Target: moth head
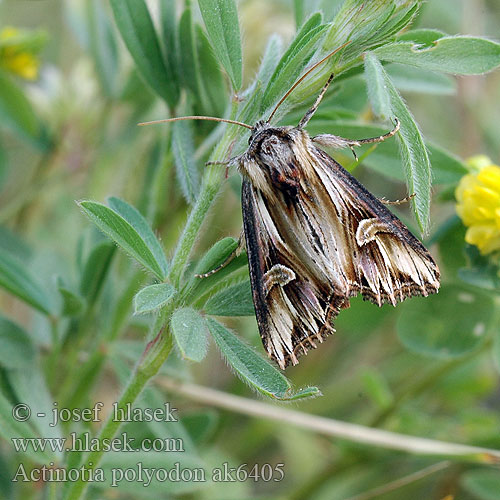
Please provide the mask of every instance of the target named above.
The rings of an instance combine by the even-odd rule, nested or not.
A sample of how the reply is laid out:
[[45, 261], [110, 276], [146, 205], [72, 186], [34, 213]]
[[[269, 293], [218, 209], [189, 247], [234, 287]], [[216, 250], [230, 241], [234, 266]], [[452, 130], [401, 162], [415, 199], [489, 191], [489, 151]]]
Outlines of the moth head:
[[252, 129], [250, 136], [248, 140], [248, 144], [251, 145], [254, 141], [257, 136], [264, 130], [270, 128], [270, 126], [269, 122], [262, 120], [256, 122]]
[[285, 159], [291, 151], [291, 146], [293, 131], [294, 127], [289, 126], [285, 127], [272, 127], [267, 123], [263, 122], [259, 122], [253, 130], [249, 142], [248, 154], [267, 163], [274, 162]]

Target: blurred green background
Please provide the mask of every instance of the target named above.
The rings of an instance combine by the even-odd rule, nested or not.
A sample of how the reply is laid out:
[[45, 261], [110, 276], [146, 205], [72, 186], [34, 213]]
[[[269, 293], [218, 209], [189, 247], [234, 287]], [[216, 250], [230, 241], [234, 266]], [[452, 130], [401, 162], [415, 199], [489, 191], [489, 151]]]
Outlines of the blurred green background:
[[[80, 407], [91, 407], [94, 401], [115, 402], [132, 364], [141, 356], [151, 322], [148, 317], [130, 315], [132, 296], [148, 279], [127, 256], [113, 250], [82, 214], [74, 200], [87, 199], [102, 201], [116, 195], [138, 208], [150, 222], [170, 257], [190, 209], [177, 178], [168, 127], [137, 127], [137, 122], [168, 116], [167, 106], [149, 89], [140, 76], [116, 28], [108, 1], [4, 0], [0, 2], [1, 29], [9, 26], [29, 32], [29, 50], [40, 66], [33, 80], [4, 67], [1, 74], [25, 96], [14, 101], [4, 92], [0, 116], [0, 249], [16, 256], [49, 294], [58, 295], [57, 287], [75, 291], [85, 265], [103, 267], [93, 278], [98, 285], [84, 334], [91, 340], [108, 328], [119, 330], [93, 386], [80, 383], [78, 369], [101, 344], [90, 342], [72, 358], [51, 348], [54, 331], [52, 321], [8, 292], [0, 290], [1, 315], [20, 326], [37, 349], [51, 393], [65, 394]], [[458, 165], [448, 178], [436, 171], [430, 233], [424, 239], [442, 269], [443, 289], [437, 297], [415, 298], [396, 307], [379, 308], [358, 298], [335, 320], [337, 334], [285, 372], [295, 387], [318, 386], [324, 396], [285, 405], [288, 409], [439, 440], [500, 449], [500, 393], [498, 379], [500, 362], [498, 256], [482, 256], [464, 241], [465, 229], [455, 214], [454, 190], [466, 159], [481, 153], [500, 163], [500, 73], [460, 77], [426, 83], [396, 69], [392, 75], [427, 140], [453, 154]], [[179, 435], [187, 435], [196, 456], [210, 468], [227, 461], [233, 464], [285, 463], [283, 481], [219, 483], [195, 490], [131, 488], [91, 490], [88, 498], [226, 498], [346, 499], [350, 498], [417, 499], [500, 499], [500, 475], [498, 469], [459, 460], [445, 464], [441, 470], [389, 492], [355, 496], [438, 462], [440, 458], [415, 455], [358, 444], [276, 422], [210, 407], [176, 393], [156, 389], [148, 403], [171, 401], [182, 417]], [[250, 83], [257, 71], [269, 37], [277, 32], [287, 45], [296, 31], [292, 0], [241, 0], [238, 5], [243, 47], [244, 82]], [[433, 28], [449, 34], [470, 34], [497, 39], [500, 32], [500, 2], [496, 0], [430, 0], [423, 4], [412, 28]], [[362, 125], [373, 120], [363, 79], [341, 81], [309, 127], [311, 133], [334, 132], [349, 137]], [[163, 376], [176, 377], [254, 400], [255, 394], [233, 374], [212, 343], [203, 363], [184, 363], [174, 352], [162, 370]], [[198, 256], [223, 236], [238, 236], [242, 225], [237, 174], [233, 171], [219, 194], [195, 249]], [[354, 173], [375, 195], [397, 200], [408, 195], [401, 171], [384, 172], [384, 157], [355, 166]], [[10, 481], [21, 459], [7, 439], [0, 442], [0, 498], [53, 498], [43, 484], [15, 484]], [[254, 317], [225, 319], [225, 323], [259, 351], [263, 352]], [[25, 368], [2, 360], [1, 387], [11, 401], [23, 400], [22, 393], [11, 374]], [[202, 142], [215, 129], [211, 124], [193, 124], [199, 172], [211, 146]], [[341, 2], [306, 1], [307, 11], [323, 10], [327, 20]], [[394, 210], [418, 234], [408, 206]], [[88, 264], [89, 255], [98, 243], [107, 254]], [[222, 115], [227, 104], [213, 98], [211, 113]], [[342, 164], [354, 166], [349, 151], [335, 155]], [[21, 114], [15, 123], [5, 102], [13, 102]], [[187, 114], [193, 106], [182, 99], [176, 114]], [[284, 118], [282, 123], [295, 124], [300, 110]], [[71, 331], [72, 316], [66, 317], [61, 331]], [[156, 21], [158, 2], [147, 2]], [[129, 430], [140, 435], [147, 431], [133, 423]], [[201, 21], [196, 2], [192, 2], [194, 20]], [[68, 393], [83, 390], [81, 399]], [[96, 430], [91, 424], [76, 431]], [[177, 1], [178, 17], [185, 5]], [[343, 119], [355, 128], [340, 127]], [[103, 34], [112, 38], [102, 46]]]

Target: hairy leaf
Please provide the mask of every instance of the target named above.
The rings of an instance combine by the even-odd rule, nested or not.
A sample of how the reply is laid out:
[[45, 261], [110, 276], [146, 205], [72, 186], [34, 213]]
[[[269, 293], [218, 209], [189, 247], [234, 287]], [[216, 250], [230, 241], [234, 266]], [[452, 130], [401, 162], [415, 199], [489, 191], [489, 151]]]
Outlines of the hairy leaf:
[[392, 119], [396, 118], [401, 122], [400, 131], [398, 135], [399, 143], [404, 166], [409, 193], [415, 193], [412, 203], [416, 219], [421, 231], [425, 233], [428, 228], [430, 208], [431, 166], [424, 140], [414, 119], [385, 70], [375, 56], [371, 53], [367, 53], [365, 57], [365, 67], [368, 92], [374, 111], [383, 117]]
[[135, 314], [140, 314], [152, 312], [166, 305], [175, 296], [176, 292], [175, 288], [171, 285], [167, 283], [161, 283], [148, 286], [140, 290], [134, 297], [134, 310]]
[[142, 216], [134, 208], [122, 201], [118, 202], [114, 199], [113, 204], [120, 209], [120, 213], [100, 203], [89, 201], [78, 202], [83, 211], [96, 225], [102, 231], [127, 253], [162, 281], [166, 275], [166, 260], [160, 244]]
[[207, 334], [205, 322], [198, 312], [190, 308], [182, 308], [174, 312], [171, 319], [171, 323], [172, 333], [174, 338], [183, 358], [198, 362], [203, 360], [207, 352]]
[[142, 77], [155, 91], [160, 96], [173, 108], [179, 99], [179, 91], [175, 79], [170, 76], [166, 68], [155, 29], [150, 15], [144, 0], [110, 0], [116, 23], [124, 41]]
[[436, 40], [429, 46], [423, 46], [410, 42], [399, 42], [382, 46], [372, 52], [381, 60], [406, 64], [415, 66], [430, 70], [448, 73], [466, 75], [482, 74], [492, 70], [500, 65], [500, 44], [483, 38], [467, 36], [448, 36]]
[[242, 82], [242, 62], [241, 45], [238, 16], [236, 5], [234, 0], [199, 0], [198, 2], [203, 19], [213, 48], [218, 60], [225, 69], [231, 80], [234, 90], [238, 90], [241, 86]]
[[204, 307], [205, 313], [216, 316], [252, 316], [255, 314], [251, 289], [250, 283], [248, 280], [229, 287], [218, 292], [209, 298]]

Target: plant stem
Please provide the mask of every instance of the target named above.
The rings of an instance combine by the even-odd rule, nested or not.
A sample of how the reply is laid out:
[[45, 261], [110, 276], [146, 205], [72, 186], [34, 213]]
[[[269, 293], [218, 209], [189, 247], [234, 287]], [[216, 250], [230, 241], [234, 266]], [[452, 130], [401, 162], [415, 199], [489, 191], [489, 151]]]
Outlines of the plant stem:
[[59, 318], [52, 317], [49, 318], [51, 329], [51, 337], [52, 349], [48, 357], [47, 362], [47, 374], [49, 385], [52, 386], [54, 382], [56, 375], [57, 371], [58, 361], [62, 347], [62, 343], [59, 337]]
[[286, 423], [315, 432], [354, 442], [417, 454], [445, 456], [461, 461], [488, 464], [500, 462], [500, 450], [490, 449], [424, 438], [377, 429], [309, 414], [248, 399], [243, 397], [230, 395], [210, 388], [167, 378], [162, 376], [158, 383], [167, 390], [179, 393], [204, 404], [215, 406], [247, 415], [278, 421], [282, 425]]
[[[149, 380], [157, 373], [163, 363], [167, 359], [172, 347], [172, 340], [170, 334], [166, 335], [166, 331], [160, 331], [156, 339], [147, 346], [143, 356], [136, 366], [128, 383], [121, 397], [116, 406], [118, 410], [125, 410], [129, 404], [131, 407], [146, 385]], [[99, 435], [99, 441], [108, 440], [113, 438], [121, 425], [121, 421], [114, 419], [114, 412], [111, 412]], [[88, 483], [80, 479], [72, 484], [68, 491], [66, 500], [77, 500], [81, 498]], [[84, 463], [87, 471], [96, 469], [104, 453], [102, 445], [99, 450], [91, 452], [87, 457]]]
[[[206, 167], [206, 172], [203, 178], [202, 186], [197, 200], [188, 218], [186, 225], [178, 243], [172, 262], [169, 277], [169, 281], [178, 289], [188, 259], [191, 253], [192, 249], [201, 227], [216, 196], [222, 184], [223, 178], [223, 170], [218, 165], [211, 165]], [[219, 161], [223, 160], [239, 130], [236, 126], [232, 126], [227, 128], [220, 142], [211, 157], [211, 160]], [[232, 108], [231, 119], [236, 116], [238, 102], [233, 102]]]
[[410, 484], [449, 467], [452, 462], [446, 461], [442, 461], [410, 474], [381, 486], [357, 495], [350, 497], [345, 500], [368, 500], [379, 497], [384, 494], [391, 492]]
[[206, 174], [204, 177], [201, 190], [197, 200], [190, 214], [187, 222], [176, 249], [172, 262], [169, 280], [177, 289], [178, 287], [187, 261], [199, 232], [201, 226], [207, 215], [209, 209], [220, 187], [222, 179], [222, 174], [219, 166], [209, 166]]

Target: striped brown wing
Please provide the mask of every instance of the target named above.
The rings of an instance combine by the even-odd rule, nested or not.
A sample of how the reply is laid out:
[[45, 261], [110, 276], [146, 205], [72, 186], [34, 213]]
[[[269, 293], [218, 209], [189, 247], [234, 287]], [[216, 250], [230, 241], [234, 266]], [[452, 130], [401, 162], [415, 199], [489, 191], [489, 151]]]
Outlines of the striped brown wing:
[[342, 167], [324, 152], [309, 144], [308, 148], [301, 147], [294, 153], [297, 160], [288, 166], [292, 169], [283, 180], [272, 173], [273, 165], [259, 165], [263, 172], [270, 172], [269, 181], [273, 189], [260, 190], [246, 178], [243, 183], [242, 198], [244, 225], [253, 295], [259, 329], [264, 346], [271, 357], [283, 368], [291, 363], [296, 364], [299, 356], [318, 345], [328, 334], [333, 333], [332, 320], [341, 309], [349, 306], [349, 298], [359, 293], [379, 306], [386, 302], [394, 304], [412, 295], [426, 295], [436, 292], [439, 286], [439, 272], [435, 263], [425, 248], [395, 216]]

